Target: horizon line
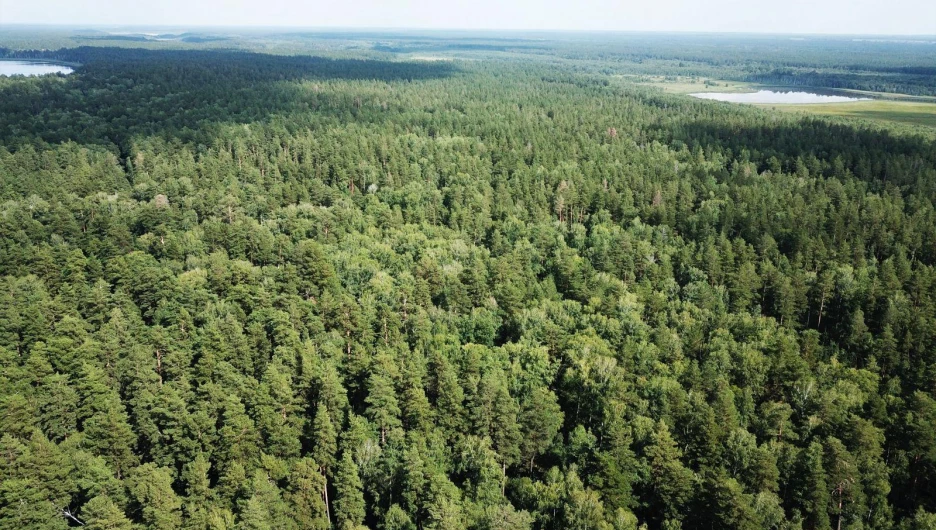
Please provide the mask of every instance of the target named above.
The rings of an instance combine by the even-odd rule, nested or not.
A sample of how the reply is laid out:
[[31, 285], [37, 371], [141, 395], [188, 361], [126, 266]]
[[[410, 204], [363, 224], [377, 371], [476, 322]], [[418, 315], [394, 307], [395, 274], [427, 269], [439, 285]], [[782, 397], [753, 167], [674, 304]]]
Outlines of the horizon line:
[[280, 30], [347, 31], [364, 33], [378, 31], [410, 32], [415, 31], [494, 32], [541, 33], [592, 33], [615, 34], [681, 34], [704, 35], [746, 35], [769, 36], [862, 37], [936, 38], [936, 34], [914, 33], [864, 33], [810, 32], [771, 32], [720, 30], [701, 30], [679, 29], [674, 30], [656, 29], [590, 29], [568, 28], [500, 28], [478, 27], [457, 27], [439, 26], [435, 27], [377, 26], [311, 26], [276, 24], [270, 25], [224, 24], [161, 23], [155, 24], [127, 23], [86, 23], [2, 22], [0, 28], [15, 26], [80, 29], [117, 28], [163, 28], [196, 29]]

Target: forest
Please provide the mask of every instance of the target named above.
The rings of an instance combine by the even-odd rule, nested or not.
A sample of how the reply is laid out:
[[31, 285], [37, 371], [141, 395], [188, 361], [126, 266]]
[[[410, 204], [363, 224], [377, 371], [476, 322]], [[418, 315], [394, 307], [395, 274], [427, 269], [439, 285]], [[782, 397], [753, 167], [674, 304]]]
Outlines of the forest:
[[[932, 530], [936, 520], [936, 135], [857, 120], [810, 117], [694, 99], [620, 80], [621, 61], [643, 61], [658, 40], [661, 57], [625, 68], [719, 68], [726, 79], [740, 71], [731, 57], [716, 65], [705, 38], [637, 38], [598, 43], [570, 37], [533, 45], [528, 40], [350, 35], [223, 36], [187, 32], [168, 44], [139, 39], [0, 32], [1, 55], [78, 64], [74, 74], [0, 77], [0, 529], [375, 530], [703, 530]], [[864, 64], [851, 74], [888, 71], [898, 85], [933, 93], [932, 72], [914, 46], [862, 43], [841, 53]], [[832, 46], [800, 54], [808, 66], [787, 64], [771, 45], [752, 41], [746, 52], [768, 72], [846, 64]], [[427, 61], [406, 54], [411, 47], [462, 51], [464, 55]]]

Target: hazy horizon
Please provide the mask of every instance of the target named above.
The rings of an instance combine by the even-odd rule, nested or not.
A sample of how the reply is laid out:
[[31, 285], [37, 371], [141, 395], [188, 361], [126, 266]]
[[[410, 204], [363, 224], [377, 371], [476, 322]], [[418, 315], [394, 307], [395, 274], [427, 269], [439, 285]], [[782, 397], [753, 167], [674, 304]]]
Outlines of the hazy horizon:
[[925, 39], [936, 38], [936, 33], [858, 33], [753, 31], [687, 30], [658, 30], [654, 29], [638, 30], [627, 29], [617, 30], [613, 29], [525, 28], [438, 27], [374, 26], [323, 26], [283, 25], [217, 24], [167, 24], [123, 23], [58, 23], [24, 22], [4, 23], [0, 22], [0, 28], [26, 28], [33, 27], [69, 29], [78, 31], [85, 30], [135, 30], [144, 34], [148, 30], [216, 30], [297, 31], [370, 33], [375, 32], [398, 32], [402, 33], [417, 32], [493, 33], [544, 34], [578, 33], [619, 34], [653, 34], [761, 36], [765, 37], [776, 36], [848, 37], [897, 38], [916, 38]]
[[567, 31], [780, 34], [917, 36], [936, 36], [936, 3], [919, 0], [894, 0], [885, 7], [872, 0], [829, 0], [818, 2], [795, 0], [784, 2], [717, 0], [703, 4], [684, 0], [660, 0], [653, 2], [616, 2], [612, 0], [586, 0], [575, 2], [520, 0], [505, 1], [487, 0], [458, 0], [441, 4], [427, 0], [360, 0], [339, 5], [289, 0], [269, 0], [262, 3], [240, 1], [206, 0], [197, 3], [183, 0], [165, 0], [158, 5], [130, 5], [120, 0], [99, 0], [88, 5], [58, 0], [35, 0], [31, 2], [0, 0], [0, 25], [27, 25], [111, 27], [166, 27], [304, 29], [329, 30], [406, 30], [550, 32]]

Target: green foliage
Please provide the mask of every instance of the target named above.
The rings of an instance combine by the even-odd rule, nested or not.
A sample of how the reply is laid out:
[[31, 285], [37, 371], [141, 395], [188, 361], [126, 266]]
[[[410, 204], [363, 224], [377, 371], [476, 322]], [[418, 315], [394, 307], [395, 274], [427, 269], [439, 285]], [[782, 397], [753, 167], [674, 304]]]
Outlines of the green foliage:
[[132, 527], [132, 523], [125, 515], [123, 510], [107, 497], [98, 496], [93, 498], [84, 506], [83, 511], [87, 528], [97, 530], [130, 530]]
[[[0, 528], [369, 529], [635, 530], [639, 528], [932, 529], [936, 504], [936, 149], [930, 136], [698, 101], [625, 83], [615, 74], [771, 76], [792, 48], [827, 75], [843, 52], [836, 41], [774, 49], [761, 41], [715, 53], [702, 37], [608, 37], [607, 44], [570, 36], [567, 41], [474, 43], [433, 37], [396, 36], [362, 51], [360, 36], [333, 35], [333, 59], [307, 57], [310, 36], [283, 36], [280, 55], [163, 46], [141, 36], [136, 49], [81, 47], [49, 52], [9, 52], [81, 62], [72, 77], [0, 78]], [[857, 86], [872, 83], [923, 90], [928, 71], [889, 71], [896, 64], [925, 67], [909, 43], [834, 78]], [[417, 51], [485, 61], [377, 61]], [[270, 48], [261, 37], [230, 38], [245, 49]], [[788, 66], [790, 83], [799, 83], [807, 66]]]
[[335, 479], [335, 486], [336, 496], [334, 504], [335, 521], [339, 528], [355, 528], [363, 522], [365, 515], [365, 501], [363, 496], [362, 485], [357, 465], [347, 452], [339, 463]]

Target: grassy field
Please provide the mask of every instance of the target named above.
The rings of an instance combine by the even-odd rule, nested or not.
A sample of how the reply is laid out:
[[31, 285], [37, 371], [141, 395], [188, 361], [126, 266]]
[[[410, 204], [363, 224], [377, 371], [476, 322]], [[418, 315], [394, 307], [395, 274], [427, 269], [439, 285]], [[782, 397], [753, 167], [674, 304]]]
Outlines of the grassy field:
[[936, 97], [930, 96], [917, 96], [897, 93], [877, 92], [848, 89], [835, 89], [836, 91], [850, 95], [854, 95], [858, 97], [867, 97], [884, 100], [895, 101], [918, 102], [936, 103]]
[[[668, 93], [684, 94], [710, 92], [733, 93], [751, 92], [757, 90], [757, 86], [753, 84], [744, 82], [700, 78], [682, 77], [670, 78], [659, 76], [620, 76], [624, 79], [634, 82], [639, 85], [657, 87]], [[712, 84], [704, 84], [707, 80]]]
[[807, 113], [823, 115], [851, 117], [931, 127], [936, 128], [936, 103], [903, 101], [872, 100], [846, 103], [816, 104], [758, 105], [763, 108], [775, 109], [782, 112]]
[[[765, 104], [756, 106], [783, 112], [859, 118], [877, 121], [936, 128], [936, 98], [846, 90], [839, 90], [861, 97], [872, 97], [877, 99], [844, 103], [800, 104]], [[656, 87], [668, 93], [685, 94], [708, 92], [738, 93], [777, 88], [738, 81], [712, 80], [707, 84], [705, 78], [645, 76], [620, 76], [624, 79], [640, 85]]]

